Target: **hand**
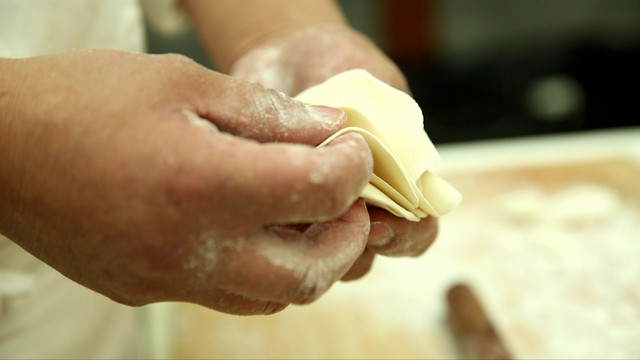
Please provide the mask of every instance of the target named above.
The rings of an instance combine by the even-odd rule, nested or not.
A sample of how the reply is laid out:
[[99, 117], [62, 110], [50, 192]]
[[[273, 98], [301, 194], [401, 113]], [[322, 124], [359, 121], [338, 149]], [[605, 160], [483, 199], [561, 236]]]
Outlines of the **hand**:
[[[317, 298], [347, 272], [366, 246], [369, 222], [363, 202], [357, 199], [372, 171], [372, 158], [366, 143], [358, 136], [343, 136], [325, 148], [313, 147], [341, 127], [345, 115], [341, 110], [303, 105], [275, 91], [207, 70], [178, 55], [148, 55], [102, 50], [79, 50], [61, 54], [16, 60], [0, 60], [5, 78], [0, 86], [0, 200], [0, 232], [70, 278], [121, 303], [137, 305], [166, 300], [195, 302], [221, 311], [238, 314], [270, 313], [283, 309], [288, 303], [307, 303]], [[260, 143], [275, 140], [280, 143]]]
[[[260, 83], [265, 86], [277, 89], [290, 95], [294, 95], [341, 72], [354, 68], [364, 68], [380, 79], [405, 92], [409, 92], [405, 78], [395, 64], [387, 57], [367, 38], [343, 25], [327, 25], [308, 28], [269, 42], [250, 51], [236, 62], [232, 68], [231, 74], [240, 78]], [[397, 217], [381, 209], [369, 208], [371, 223], [371, 232], [369, 238], [369, 246], [343, 280], [357, 279], [367, 273], [372, 264], [375, 253], [394, 256], [416, 256], [422, 254], [433, 242], [437, 234], [437, 219], [432, 217], [426, 218], [419, 222], [411, 222]]]
[[337, 74], [350, 69], [363, 68], [378, 78], [403, 91], [409, 91], [405, 77], [395, 64], [373, 43], [369, 39], [345, 25], [329, 24], [307, 28], [270, 41], [248, 52], [234, 63], [229, 74], [243, 79], [260, 83], [266, 87], [276, 89], [293, 97], [310, 86], [320, 83]]

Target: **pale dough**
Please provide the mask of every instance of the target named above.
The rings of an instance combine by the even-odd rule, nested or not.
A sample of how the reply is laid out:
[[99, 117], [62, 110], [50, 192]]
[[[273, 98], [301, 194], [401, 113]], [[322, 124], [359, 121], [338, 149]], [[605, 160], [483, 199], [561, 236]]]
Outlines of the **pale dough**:
[[318, 85], [312, 87], [299, 94], [296, 99], [310, 104], [331, 106], [343, 109], [347, 115], [346, 127], [327, 139], [320, 146], [326, 145], [336, 137], [348, 132], [356, 132], [364, 137], [372, 151], [374, 162], [374, 171], [370, 182], [363, 191], [362, 196], [368, 203], [385, 209], [397, 216], [416, 221], [429, 215], [440, 216], [455, 208], [461, 201], [462, 195], [443, 179], [427, 170], [440, 157], [424, 130], [422, 112], [417, 103], [408, 95], [379, 80], [363, 69], [354, 69], [339, 74]]

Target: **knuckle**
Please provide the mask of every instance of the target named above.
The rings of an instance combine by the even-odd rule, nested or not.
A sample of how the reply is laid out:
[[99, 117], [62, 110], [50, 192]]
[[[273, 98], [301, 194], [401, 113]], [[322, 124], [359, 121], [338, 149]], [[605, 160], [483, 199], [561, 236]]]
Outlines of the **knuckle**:
[[259, 86], [253, 88], [253, 105], [258, 113], [263, 114], [264, 119], [271, 124], [274, 131], [285, 133], [294, 130], [301, 130], [313, 125], [313, 117], [306, 105], [273, 88], [267, 88]]
[[274, 128], [274, 130], [283, 131], [289, 131], [288, 127], [293, 124], [293, 117], [300, 115], [301, 114], [296, 114], [297, 107], [296, 102], [281, 92], [277, 90], [260, 86], [260, 88], [254, 88], [254, 104], [256, 112], [263, 114], [264, 118], [274, 125], [278, 125], [278, 128]]
[[278, 109], [281, 108], [279, 96], [277, 91], [273, 89], [263, 87], [261, 84], [255, 83], [249, 83], [248, 88], [249, 100], [250, 112], [257, 114], [261, 114], [264, 119], [270, 119], [278, 115]]
[[286, 115], [287, 104], [286, 96], [273, 89], [266, 88], [257, 83], [248, 83], [245, 91], [247, 95], [245, 106], [242, 110], [243, 116], [237, 119], [236, 123], [232, 125], [240, 135], [260, 141], [279, 141], [285, 134], [288, 130], [284, 127], [285, 122], [281, 121], [283, 116]]
[[283, 113], [286, 109], [292, 105], [293, 101], [283, 93], [277, 90], [270, 88], [264, 88], [264, 94], [268, 102], [265, 107], [265, 110], [271, 111], [275, 115], [279, 115]]

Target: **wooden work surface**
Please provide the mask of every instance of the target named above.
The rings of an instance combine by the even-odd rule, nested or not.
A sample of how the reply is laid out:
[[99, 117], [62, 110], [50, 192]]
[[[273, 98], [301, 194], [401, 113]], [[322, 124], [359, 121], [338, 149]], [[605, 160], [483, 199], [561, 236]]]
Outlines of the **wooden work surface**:
[[[174, 304], [168, 323], [169, 356], [181, 358], [454, 358], [458, 356], [445, 320], [446, 313], [445, 292], [454, 283], [462, 279], [474, 288], [514, 356], [521, 358], [640, 358], [640, 204], [640, 130], [634, 129], [621, 132], [444, 147], [441, 151], [444, 165], [450, 155], [450, 164], [439, 172], [466, 196], [461, 206], [441, 219], [439, 239], [425, 255], [414, 259], [377, 258], [371, 273], [360, 281], [337, 284], [316, 303], [306, 306], [293, 306], [274, 316], [239, 317], [222, 314], [194, 305]], [[504, 155], [504, 162], [496, 157]]]

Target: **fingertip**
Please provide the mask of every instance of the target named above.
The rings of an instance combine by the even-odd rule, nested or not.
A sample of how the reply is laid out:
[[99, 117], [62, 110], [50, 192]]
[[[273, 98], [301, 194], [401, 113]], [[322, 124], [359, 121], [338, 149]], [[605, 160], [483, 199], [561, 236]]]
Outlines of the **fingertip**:
[[369, 176], [373, 171], [373, 156], [368, 144], [362, 135], [354, 132], [346, 133], [337, 137], [327, 144], [328, 147], [339, 148], [350, 154], [355, 154], [363, 160], [366, 169], [369, 173]]
[[344, 110], [337, 108], [321, 105], [306, 105], [309, 106], [309, 113], [314, 120], [317, 120], [321, 127], [325, 129], [333, 132], [337, 131], [342, 128], [346, 120], [347, 116]]
[[[374, 224], [372, 232], [369, 238], [369, 248], [378, 254], [397, 257], [404, 256], [414, 257], [423, 254], [434, 242], [438, 233], [438, 218], [430, 216], [422, 219], [418, 222], [412, 222], [395, 216], [381, 209], [371, 208], [369, 211], [370, 221]], [[393, 233], [392, 238], [388, 241], [381, 241], [377, 245], [375, 237], [372, 244], [372, 237], [377, 236], [373, 232], [378, 231], [377, 223], [383, 223], [390, 228]]]
[[394, 233], [391, 227], [386, 223], [382, 221], [372, 221], [369, 235], [368, 244], [371, 246], [382, 247], [388, 244], [394, 238]]
[[252, 149], [249, 162], [253, 173], [250, 179], [260, 190], [260, 202], [269, 206], [271, 211], [263, 211], [256, 215], [261, 223], [292, 223], [325, 221], [339, 217], [357, 200], [369, 182], [373, 168], [373, 161], [366, 142], [358, 135], [345, 135], [337, 138], [327, 147], [314, 148], [291, 144], [272, 144]]
[[374, 252], [367, 248], [365, 248], [363, 252], [347, 272], [341, 279], [341, 281], [351, 281], [359, 279], [363, 277], [371, 270], [375, 256]]

